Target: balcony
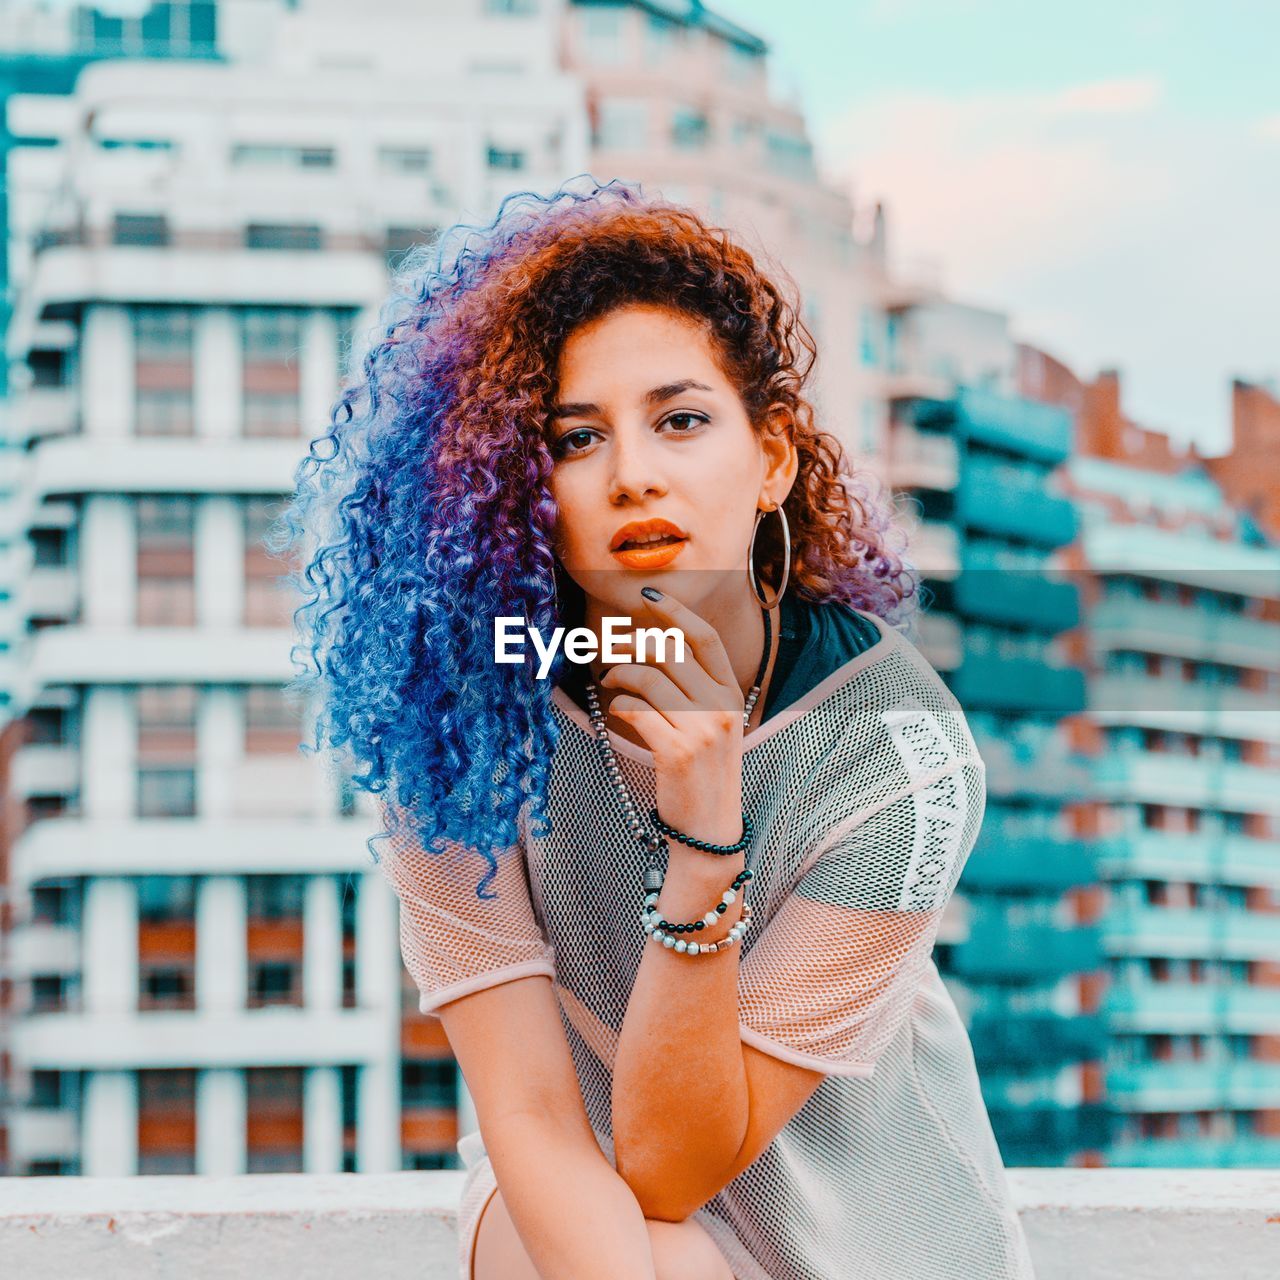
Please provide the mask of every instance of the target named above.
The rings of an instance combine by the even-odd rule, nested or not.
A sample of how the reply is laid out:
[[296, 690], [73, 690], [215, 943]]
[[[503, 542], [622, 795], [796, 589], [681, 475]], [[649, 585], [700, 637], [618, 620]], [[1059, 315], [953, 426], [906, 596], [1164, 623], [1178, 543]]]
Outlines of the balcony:
[[[464, 1173], [445, 1171], [339, 1175], [255, 1174], [236, 1177], [163, 1175], [128, 1178], [10, 1178], [0, 1216], [0, 1248], [10, 1275], [58, 1277], [97, 1274], [155, 1280], [165, 1276], [207, 1273], [212, 1258], [227, 1275], [257, 1272], [285, 1279], [348, 1276], [377, 1280], [413, 1276], [428, 1280], [454, 1280], [457, 1274], [455, 1219]], [[1262, 1170], [1048, 1169], [1013, 1167], [1006, 1175], [1039, 1280], [1272, 1280], [1275, 1268], [1276, 1175]]]
[[990, 797], [1000, 799], [1054, 800], [1063, 803], [1088, 796], [1091, 791], [1091, 760], [1070, 753], [1061, 741], [1055, 740], [1038, 748], [1017, 740], [993, 737], [975, 730], [975, 740], [982, 758], [987, 766], [987, 790]]
[[1280, 1139], [1247, 1136], [1217, 1141], [1211, 1138], [1165, 1139], [1150, 1139], [1142, 1143], [1118, 1144], [1107, 1149], [1105, 1155], [1109, 1166], [1173, 1169], [1265, 1169], [1273, 1172], [1280, 1164]]
[[980, 562], [966, 548], [962, 570], [954, 585], [956, 608], [965, 618], [1020, 627], [1051, 635], [1074, 629], [1080, 617], [1079, 592], [1072, 582], [1052, 579], [1048, 573], [1022, 568], [1002, 568]]
[[1131, 802], [1183, 806], [1222, 811], [1280, 815], [1280, 793], [1274, 770], [1218, 759], [1154, 752], [1131, 751], [1099, 759], [1096, 764], [1095, 777], [1099, 793], [1106, 798]]
[[1045, 923], [1023, 925], [1010, 923], [1002, 911], [982, 909], [974, 912], [974, 923], [968, 938], [951, 951], [952, 968], [958, 977], [982, 981], [1041, 981], [1096, 969], [1102, 964], [1097, 927], [1090, 926], [1067, 927]]
[[1065, 460], [1071, 452], [1073, 435], [1072, 417], [1067, 410], [1039, 402], [1002, 396], [990, 392], [967, 388], [959, 393], [956, 400], [957, 426], [960, 432], [969, 439], [1003, 451], [1055, 465]]
[[1251, 1110], [1274, 1107], [1280, 1092], [1280, 1064], [1257, 1061], [1214, 1061], [1150, 1062], [1111, 1068], [1105, 1073], [1108, 1099], [1118, 1108], [1131, 1111]]
[[1276, 695], [1233, 685], [1188, 682], [1174, 678], [1151, 676], [1139, 671], [1094, 676], [1089, 683], [1089, 708], [1093, 719], [1103, 724], [1132, 725], [1200, 735], [1280, 743], [1280, 709]]
[[12, 1161], [24, 1163], [32, 1159], [73, 1158], [80, 1153], [80, 1114], [75, 1108], [41, 1108], [40, 1107], [13, 1107], [8, 1113], [9, 1156]]
[[1056, 1014], [1024, 1015], [1001, 1017], [985, 1015], [974, 1018], [969, 1029], [969, 1035], [982, 1075], [988, 1068], [1021, 1067], [1030, 1070], [1057, 1067], [1066, 1063], [1099, 1059], [1104, 1053], [1104, 1024], [1095, 1016], [1084, 1014], [1070, 1015]]
[[78, 790], [80, 765], [78, 748], [69, 745], [33, 743], [21, 747], [14, 753], [10, 787], [12, 793], [19, 797], [42, 796], [70, 796]]
[[90, 1070], [189, 1067], [222, 1067], [322, 1065], [381, 1061], [386, 1052], [388, 1023], [384, 1011], [371, 1009], [331, 1010], [279, 1006], [235, 1012], [188, 1011], [153, 1011], [131, 1014], [93, 1014], [64, 1012], [28, 1015], [12, 1030], [11, 1041], [15, 1057], [33, 1069]]
[[1086, 703], [1084, 674], [1076, 669], [1052, 666], [1029, 658], [1005, 658], [991, 654], [969, 651], [960, 667], [951, 677], [952, 691], [966, 710], [988, 709], [1016, 713], [1032, 713], [1059, 718], [1080, 711]]
[[362, 816], [349, 818], [319, 818], [273, 817], [239, 821], [209, 818], [106, 820], [63, 817], [41, 819], [22, 833], [13, 849], [13, 884], [15, 889], [46, 877], [138, 875], [292, 874], [357, 871], [370, 865], [365, 840], [379, 829], [376, 820]]
[[1239, 959], [1280, 961], [1280, 916], [1271, 913], [1231, 910], [1191, 908], [1140, 907], [1112, 910], [1103, 918], [1103, 944], [1108, 953], [1115, 955], [1138, 955], [1170, 958]]
[[1074, 540], [1077, 530], [1076, 510], [1070, 501], [1047, 491], [1048, 474], [1029, 474], [1025, 467], [987, 457], [970, 455], [965, 458], [957, 499], [957, 517], [967, 528], [1051, 548], [1065, 546]]
[[1113, 1030], [1147, 1034], [1280, 1035], [1280, 987], [1179, 982], [1143, 982], [1132, 984], [1113, 984], [1103, 996], [1100, 1012]]
[[1280, 671], [1280, 623], [1240, 615], [1142, 599], [1133, 600], [1114, 597], [1102, 600], [1089, 616], [1090, 641], [1096, 651], [1122, 650], [1170, 655], [1195, 660], [1218, 662], [1258, 670]]
[[1144, 524], [1109, 524], [1085, 528], [1083, 538], [1085, 557], [1090, 568], [1099, 573], [1143, 577], [1266, 599], [1280, 599], [1280, 549], [1255, 547], [1190, 532], [1165, 530]]
[[1100, 1104], [1063, 1105], [1047, 1104], [1009, 1108], [985, 1098], [990, 1118], [1005, 1164], [1060, 1165], [1071, 1155], [1084, 1150], [1105, 1148], [1109, 1140], [1113, 1118], [1108, 1109]]
[[1263, 840], [1239, 835], [1203, 833], [1180, 834], [1145, 830], [1107, 840], [1097, 846], [1100, 876], [1110, 879], [1163, 879], [1198, 883], [1280, 887], [1280, 841]]
[[43, 629], [33, 637], [28, 677], [34, 690], [47, 685], [186, 682], [194, 680], [215, 683], [286, 683], [293, 673], [290, 657], [292, 633], [285, 628], [143, 627], [69, 626]]
[[1015, 890], [1038, 894], [1053, 893], [1094, 882], [1096, 878], [1093, 846], [1081, 840], [1048, 834], [1021, 833], [1009, 826], [999, 810], [991, 808], [987, 813], [976, 844], [962, 872], [961, 884], [964, 889]]
[[917, 616], [917, 646], [933, 667], [940, 671], [952, 671], [961, 664], [963, 653], [963, 643], [961, 629], [955, 618], [947, 614], [927, 612]]
[[293, 489], [293, 471], [308, 449], [301, 437], [271, 440], [131, 437], [117, 439], [79, 438], [47, 441], [35, 451], [34, 496], [134, 493], [252, 494], [284, 495]]
[[79, 585], [76, 570], [66, 565], [33, 568], [20, 590], [20, 606], [24, 619], [35, 618], [69, 622], [76, 617], [79, 607]]
[[951, 491], [956, 487], [959, 475], [958, 447], [952, 435], [934, 432], [922, 432], [906, 423], [897, 423], [890, 431], [888, 479], [894, 489]]
[[9, 972], [14, 978], [28, 977], [35, 974], [68, 974], [78, 972], [81, 965], [81, 941], [79, 929], [73, 925], [38, 920], [14, 926], [9, 936]]
[[73, 386], [32, 386], [15, 395], [13, 402], [13, 438], [17, 443], [49, 436], [75, 434], [79, 429], [78, 390]]
[[925, 578], [948, 580], [955, 577], [960, 567], [959, 538], [954, 528], [941, 522], [925, 520], [919, 523], [909, 530], [907, 556], [909, 563]]

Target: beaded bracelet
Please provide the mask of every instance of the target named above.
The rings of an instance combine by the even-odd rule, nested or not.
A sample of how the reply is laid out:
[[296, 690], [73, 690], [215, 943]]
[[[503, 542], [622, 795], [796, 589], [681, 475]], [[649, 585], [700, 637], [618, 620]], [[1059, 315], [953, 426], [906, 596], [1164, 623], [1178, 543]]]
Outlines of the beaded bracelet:
[[753, 822], [743, 810], [743, 834], [738, 841], [730, 845], [716, 844], [704, 841], [673, 828], [662, 819], [656, 808], [650, 811], [650, 819], [660, 832], [698, 850], [719, 855], [728, 855], [743, 851], [751, 841], [754, 831]]
[[728, 936], [715, 943], [700, 943], [675, 936], [702, 930], [708, 925], [714, 924], [736, 898], [740, 888], [745, 895], [745, 886], [754, 873], [744, 868], [734, 879], [730, 887], [723, 892], [719, 902], [698, 921], [683, 923], [671, 923], [662, 918], [655, 908], [660, 891], [650, 891], [645, 898], [645, 905], [641, 912], [641, 920], [647, 935], [668, 948], [684, 954], [706, 954], [725, 949], [740, 939], [750, 926], [751, 910], [749, 903], [744, 900], [740, 921], [731, 927]]

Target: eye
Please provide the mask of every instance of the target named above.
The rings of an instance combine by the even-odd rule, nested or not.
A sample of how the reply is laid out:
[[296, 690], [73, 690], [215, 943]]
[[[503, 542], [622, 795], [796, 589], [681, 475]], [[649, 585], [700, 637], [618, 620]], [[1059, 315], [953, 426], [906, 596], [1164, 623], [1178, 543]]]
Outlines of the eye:
[[[553, 444], [552, 449], [553, 456], [560, 457], [582, 451], [590, 441], [590, 437], [594, 434], [589, 428], [578, 428], [565, 433]], [[567, 443], [573, 439], [587, 437], [580, 446], [574, 447]]]
[[670, 415], [663, 420], [664, 424], [684, 420], [692, 422], [693, 426], [677, 430], [675, 434], [690, 434], [700, 425], [709, 421], [705, 416], [687, 411], [680, 411]]

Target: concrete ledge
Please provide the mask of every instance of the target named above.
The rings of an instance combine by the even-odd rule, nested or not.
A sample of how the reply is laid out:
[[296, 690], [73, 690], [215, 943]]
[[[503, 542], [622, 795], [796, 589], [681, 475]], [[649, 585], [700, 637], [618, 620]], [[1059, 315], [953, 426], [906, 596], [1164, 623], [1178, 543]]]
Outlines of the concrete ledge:
[[[464, 1174], [454, 1171], [376, 1175], [249, 1175], [240, 1177], [24, 1178], [0, 1179], [0, 1248], [5, 1274], [47, 1280], [90, 1275], [115, 1280], [200, 1276], [202, 1280], [238, 1280], [252, 1271], [280, 1280], [333, 1278], [456, 1280], [454, 1210]], [[1083, 1170], [1012, 1169], [1008, 1174], [1041, 1280], [1273, 1280], [1280, 1272], [1280, 1171], [1087, 1169]]]

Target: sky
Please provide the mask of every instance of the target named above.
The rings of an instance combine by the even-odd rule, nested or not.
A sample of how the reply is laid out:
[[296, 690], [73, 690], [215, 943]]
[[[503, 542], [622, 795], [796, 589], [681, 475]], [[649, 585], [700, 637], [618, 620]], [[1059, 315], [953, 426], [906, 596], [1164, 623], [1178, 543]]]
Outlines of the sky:
[[1121, 370], [1124, 408], [1132, 419], [1214, 453], [1230, 446], [1230, 379], [1280, 379], [1280, 0], [1072, 0], [1071, 4], [1000, 0], [713, 0], [709, 6], [765, 38], [772, 45], [773, 85], [804, 108], [824, 176], [848, 190], [861, 208], [885, 201], [890, 256], [937, 262], [950, 296], [1009, 312], [1015, 337], [1044, 348], [1087, 378], [1106, 367]]

